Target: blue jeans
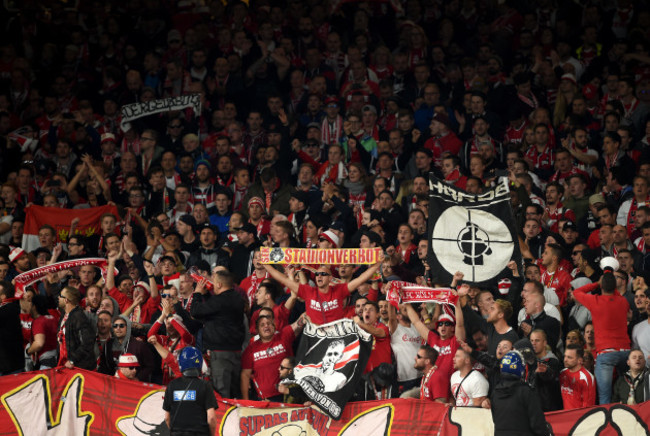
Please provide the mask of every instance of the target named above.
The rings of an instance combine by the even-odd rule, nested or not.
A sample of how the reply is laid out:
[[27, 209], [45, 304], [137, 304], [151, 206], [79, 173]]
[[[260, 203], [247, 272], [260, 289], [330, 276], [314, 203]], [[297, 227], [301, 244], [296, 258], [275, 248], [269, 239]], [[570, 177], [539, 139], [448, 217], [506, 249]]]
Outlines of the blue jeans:
[[595, 366], [595, 376], [597, 384], [599, 403], [602, 405], [611, 403], [612, 389], [613, 372], [616, 367], [619, 375], [623, 375], [626, 370], [629, 351], [615, 351], [597, 355]]

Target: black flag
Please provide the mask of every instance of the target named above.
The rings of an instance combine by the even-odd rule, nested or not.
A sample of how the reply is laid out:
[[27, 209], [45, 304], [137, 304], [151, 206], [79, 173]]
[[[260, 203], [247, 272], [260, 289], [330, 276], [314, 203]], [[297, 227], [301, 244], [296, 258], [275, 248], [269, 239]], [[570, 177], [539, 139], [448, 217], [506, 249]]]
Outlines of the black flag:
[[510, 192], [505, 178], [494, 188], [480, 195], [473, 195], [446, 183], [430, 174], [429, 187], [429, 247], [428, 262], [434, 283], [449, 284], [456, 270], [464, 273], [464, 281], [479, 286], [496, 287], [498, 278], [502, 277], [509, 261], [514, 259], [520, 266], [521, 258], [515, 222], [510, 203]]
[[298, 363], [294, 369], [294, 380], [285, 380], [286, 384], [297, 383], [308, 397], [326, 413], [335, 419], [339, 418], [347, 401], [351, 398], [360, 379], [369, 357], [372, 346], [372, 335], [362, 329], [353, 321], [349, 319], [343, 319], [319, 326], [311, 323], [306, 324], [296, 355]]

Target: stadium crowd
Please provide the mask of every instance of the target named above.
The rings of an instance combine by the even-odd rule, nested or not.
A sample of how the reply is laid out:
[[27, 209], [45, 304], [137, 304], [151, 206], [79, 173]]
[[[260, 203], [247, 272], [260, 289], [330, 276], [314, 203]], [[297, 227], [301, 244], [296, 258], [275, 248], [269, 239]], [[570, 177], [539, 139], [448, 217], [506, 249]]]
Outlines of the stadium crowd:
[[[649, 399], [650, 332], [648, 287], [650, 271], [650, 14], [645, 1], [454, 1], [327, 2], [317, 1], [185, 1], [105, 2], [35, 2], [3, 12], [0, 51], [0, 181], [0, 375], [64, 365], [165, 385], [180, 375], [176, 357], [183, 347], [194, 344], [204, 353], [212, 385], [221, 396], [303, 402], [301, 393], [277, 383], [292, 372], [296, 342], [307, 319], [319, 324], [349, 316], [374, 337], [373, 349], [356, 400], [414, 396], [461, 406], [487, 407], [509, 387], [500, 382], [500, 358], [518, 348], [529, 369], [524, 376], [545, 412], [613, 402], [635, 404]], [[482, 289], [462, 283], [463, 274], [453, 276], [459, 304], [447, 309], [435, 304], [390, 306], [385, 300], [386, 283], [396, 279], [435, 287], [426, 261], [429, 173], [476, 195], [507, 177], [524, 265], [512, 262], [496, 288]], [[260, 247], [383, 248], [386, 259], [375, 265], [273, 267], [260, 264]], [[103, 214], [96, 234], [79, 233], [74, 219], [62, 238], [50, 224], [38, 228], [38, 249], [23, 247], [26, 211], [32, 204], [57, 209], [116, 205], [118, 214]], [[108, 259], [105, 275], [90, 265], [50, 274], [13, 303], [15, 276], [47, 263], [96, 256]], [[200, 114], [189, 109], [144, 116], [122, 125], [121, 106], [189, 94], [200, 94]]]

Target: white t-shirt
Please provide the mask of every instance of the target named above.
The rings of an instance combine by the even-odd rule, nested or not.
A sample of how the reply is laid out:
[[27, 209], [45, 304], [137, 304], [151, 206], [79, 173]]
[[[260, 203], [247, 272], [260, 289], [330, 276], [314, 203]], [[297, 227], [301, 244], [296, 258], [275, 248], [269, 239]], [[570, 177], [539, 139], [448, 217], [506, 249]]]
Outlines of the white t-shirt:
[[422, 343], [422, 339], [416, 328], [412, 325], [408, 328], [398, 323], [396, 328], [391, 337], [391, 347], [396, 360], [397, 368], [397, 378], [398, 382], [402, 382], [417, 379], [419, 375], [418, 371], [413, 367], [416, 355]]
[[650, 324], [647, 320], [643, 320], [634, 326], [632, 332], [632, 337], [633, 345], [641, 350], [646, 358], [646, 366], [650, 368], [650, 359], [647, 357], [650, 356]]
[[450, 381], [452, 395], [455, 396], [455, 406], [474, 406], [473, 399], [480, 397], [486, 397], [488, 394], [489, 384], [486, 378], [479, 372], [475, 370], [468, 374], [464, 381], [460, 374], [460, 371], [457, 371], [452, 374]]

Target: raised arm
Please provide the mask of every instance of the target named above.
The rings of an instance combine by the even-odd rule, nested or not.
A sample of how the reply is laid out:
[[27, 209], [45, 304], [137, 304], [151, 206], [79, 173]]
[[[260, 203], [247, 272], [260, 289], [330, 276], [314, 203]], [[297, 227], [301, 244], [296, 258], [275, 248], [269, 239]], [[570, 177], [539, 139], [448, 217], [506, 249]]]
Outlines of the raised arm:
[[112, 252], [108, 254], [108, 262], [106, 274], [105, 287], [109, 290], [115, 287], [115, 274], [114, 276], [115, 268], [115, 264], [117, 260], [122, 257], [122, 253], [120, 248], [120, 252]]
[[371, 266], [358, 277], [348, 283], [348, 289], [350, 293], [351, 293], [364, 283], [372, 278], [372, 277], [379, 268], [381, 264], [381, 260]]
[[388, 311], [389, 318], [388, 321], [388, 325], [391, 336], [396, 329], [398, 325], [397, 315], [397, 311], [396, 310], [392, 304], [389, 304]]
[[292, 280], [288, 277], [274, 268], [270, 265], [264, 264], [265, 269], [273, 279], [289, 289], [293, 293], [297, 293], [300, 285], [299, 283]]
[[156, 280], [155, 271], [155, 266], [150, 261], [146, 261], [142, 263], [147, 274], [150, 291], [150, 298], [155, 298], [159, 296], [158, 288]]
[[426, 341], [428, 337], [430, 331], [425, 324], [421, 321], [419, 316], [416, 311], [412, 308], [410, 304], [406, 304], [406, 308], [408, 316], [412, 324], [416, 329], [423, 339]]
[[460, 342], [464, 342], [466, 339], [466, 330], [464, 322], [464, 318], [462, 309], [460, 299], [468, 294], [470, 287], [468, 284], [462, 284], [458, 289], [458, 294], [459, 298], [455, 305], [455, 314], [456, 320], [455, 335], [456, 339]]

